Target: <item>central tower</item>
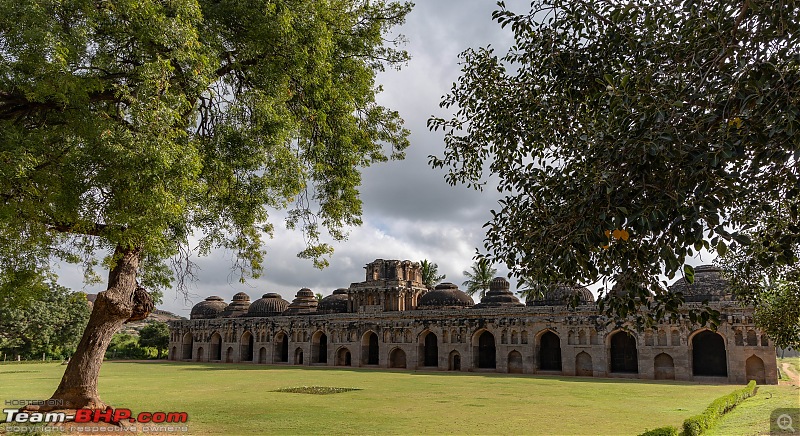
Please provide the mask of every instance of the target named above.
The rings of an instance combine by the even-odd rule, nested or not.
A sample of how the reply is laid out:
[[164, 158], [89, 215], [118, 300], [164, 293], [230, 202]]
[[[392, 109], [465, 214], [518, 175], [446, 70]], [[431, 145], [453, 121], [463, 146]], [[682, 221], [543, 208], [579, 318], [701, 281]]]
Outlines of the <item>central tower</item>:
[[418, 300], [427, 290], [422, 281], [421, 268], [419, 262], [377, 259], [364, 267], [366, 271], [364, 282], [350, 284], [349, 293], [349, 312], [370, 312], [416, 310]]

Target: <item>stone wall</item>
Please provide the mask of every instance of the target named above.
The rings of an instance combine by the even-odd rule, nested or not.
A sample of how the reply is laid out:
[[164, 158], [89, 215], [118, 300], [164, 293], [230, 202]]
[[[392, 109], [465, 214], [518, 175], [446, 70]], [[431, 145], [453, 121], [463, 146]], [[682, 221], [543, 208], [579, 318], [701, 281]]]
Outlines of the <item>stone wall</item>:
[[[711, 305], [723, 314], [717, 333], [692, 325], [686, 316], [677, 322], [659, 324], [656, 329], [633, 333], [632, 340], [627, 339], [627, 332], [608, 326], [593, 304], [572, 310], [559, 306], [440, 310], [368, 311], [340, 314], [182, 320], [170, 322], [171, 335], [169, 359], [186, 361], [325, 366], [349, 365], [363, 367], [540, 374], [709, 381], [741, 384], [752, 378], [761, 383], [777, 384], [776, 349], [766, 336], [754, 328], [751, 310], [729, 302], [718, 302]], [[614, 364], [626, 370], [614, 371]]]

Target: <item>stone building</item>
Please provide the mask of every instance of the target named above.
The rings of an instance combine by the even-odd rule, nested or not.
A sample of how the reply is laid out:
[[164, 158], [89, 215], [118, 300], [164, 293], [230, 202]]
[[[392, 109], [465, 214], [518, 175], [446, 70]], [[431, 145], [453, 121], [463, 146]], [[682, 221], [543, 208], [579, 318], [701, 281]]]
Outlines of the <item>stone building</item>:
[[[317, 303], [311, 290], [301, 288], [292, 304], [272, 292], [251, 303], [245, 293], [236, 294], [230, 304], [212, 296], [192, 307], [190, 320], [171, 321], [169, 359], [183, 361], [418, 369], [429, 370], [487, 372], [685, 380], [742, 383], [754, 378], [758, 383], [777, 384], [776, 348], [754, 325], [752, 308], [742, 307], [733, 300], [718, 269], [712, 266], [697, 267], [693, 285], [679, 279], [669, 290], [683, 293], [688, 307], [701, 305], [704, 300], [721, 313], [721, 324], [716, 332], [692, 324], [687, 317], [634, 334], [612, 327], [599, 315], [591, 291], [582, 287], [554, 286], [540, 299], [520, 303], [504, 278], [495, 278], [479, 305], [452, 283], [443, 283], [428, 291], [422, 283], [419, 263], [378, 259], [367, 265], [365, 281], [337, 290]], [[565, 304], [568, 298], [578, 298], [579, 306], [572, 309]]]

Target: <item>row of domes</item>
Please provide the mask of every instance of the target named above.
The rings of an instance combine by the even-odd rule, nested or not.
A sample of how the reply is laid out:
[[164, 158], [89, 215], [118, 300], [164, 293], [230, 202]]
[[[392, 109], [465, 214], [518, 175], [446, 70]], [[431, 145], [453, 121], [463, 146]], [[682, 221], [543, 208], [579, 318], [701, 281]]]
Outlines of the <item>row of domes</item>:
[[348, 303], [347, 289], [338, 289], [328, 296], [319, 301], [311, 290], [307, 288], [303, 288], [296, 294], [296, 298], [290, 303], [282, 298], [279, 293], [268, 293], [251, 303], [250, 298], [246, 293], [240, 292], [234, 295], [231, 304], [226, 304], [220, 296], [211, 296], [194, 306], [191, 311], [191, 319], [229, 318], [234, 317], [266, 317], [282, 315], [295, 315], [307, 313], [346, 313], [348, 309]]
[[[219, 296], [211, 296], [194, 306], [191, 311], [191, 319], [225, 318], [245, 316], [250, 317], [265, 317], [282, 315], [348, 313], [348, 289], [344, 288], [337, 289], [330, 295], [318, 301], [311, 289], [303, 288], [296, 294], [296, 298], [290, 303], [276, 293], [268, 293], [251, 303], [248, 295], [242, 292], [235, 294], [231, 303], [227, 304]], [[491, 282], [489, 291], [485, 294], [480, 303], [475, 304], [472, 298], [452, 283], [442, 283], [424, 294], [418, 301], [417, 308], [423, 310], [438, 310], [474, 307], [478, 308], [565, 305], [577, 298], [578, 305], [593, 304], [595, 300], [591, 291], [582, 286], [557, 285], [549, 287], [540, 296], [528, 299], [524, 305], [510, 290], [509, 282], [505, 278], [496, 277]], [[668, 288], [672, 292], [681, 292], [687, 302], [710, 300], [729, 300], [731, 296], [726, 280], [722, 276], [720, 268], [709, 265], [695, 267], [694, 283], [690, 285], [683, 277]], [[622, 286], [616, 285], [612, 293], [623, 294]]]

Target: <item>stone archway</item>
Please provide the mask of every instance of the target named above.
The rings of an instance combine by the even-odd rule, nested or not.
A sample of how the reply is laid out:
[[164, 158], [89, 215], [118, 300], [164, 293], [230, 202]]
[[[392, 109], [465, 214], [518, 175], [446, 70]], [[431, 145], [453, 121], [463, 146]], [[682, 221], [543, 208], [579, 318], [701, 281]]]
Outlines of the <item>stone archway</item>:
[[327, 357], [328, 349], [328, 338], [326, 334], [321, 331], [317, 331], [312, 337], [312, 359], [311, 363], [327, 363], [328, 359]]
[[691, 337], [692, 353], [692, 367], [694, 376], [704, 376], [727, 377], [727, 359], [726, 355], [725, 342], [722, 336], [709, 330], [702, 330]]
[[226, 353], [225, 363], [233, 363], [233, 349], [232, 347], [228, 347]]
[[173, 346], [171, 350], [170, 356], [170, 360], [177, 360], [177, 347]]
[[252, 362], [254, 357], [253, 355], [254, 349], [254, 337], [250, 331], [245, 331], [242, 336], [240, 340], [240, 362]]
[[755, 355], [753, 355], [747, 359], [745, 363], [746, 374], [746, 378], [748, 381], [755, 380], [757, 384], [766, 384], [766, 377], [765, 366], [763, 360]]
[[302, 348], [297, 348], [294, 354], [294, 364], [297, 365], [303, 365], [304, 361], [304, 354]]
[[448, 358], [448, 366], [449, 370], [454, 371], [461, 371], [461, 357], [458, 351], [453, 350], [450, 354]]
[[203, 347], [199, 347], [197, 351], [196, 360], [198, 362], [202, 362], [204, 358], [204, 349]]
[[539, 370], [546, 371], [562, 371], [562, 362], [560, 342], [560, 338], [553, 331], [548, 330], [541, 335], [539, 339]]
[[259, 351], [259, 358], [258, 363], [263, 364], [267, 363], [267, 350], [265, 347], [261, 347]]
[[419, 359], [419, 366], [426, 367], [438, 367], [438, 340], [437, 335], [429, 331], [428, 331], [421, 336], [420, 336]]
[[289, 357], [289, 341], [288, 335], [284, 332], [279, 332], [275, 337], [274, 343], [273, 362], [276, 363], [288, 363]]
[[613, 373], [638, 373], [638, 354], [636, 340], [630, 333], [623, 331], [619, 331], [610, 336], [610, 371]]
[[656, 380], [675, 380], [675, 371], [673, 358], [669, 354], [661, 353], [654, 357], [654, 376]]
[[221, 335], [216, 331], [211, 337], [211, 351], [209, 359], [213, 361], [222, 361], [222, 339]]
[[406, 358], [406, 354], [403, 350], [399, 348], [394, 348], [390, 354], [389, 359], [389, 368], [407, 368]]
[[508, 358], [508, 363], [507, 367], [508, 369], [508, 373], [520, 374], [523, 373], [523, 359], [521, 353], [515, 350], [509, 353]]
[[592, 357], [588, 353], [581, 351], [576, 357], [576, 376], [593, 377], [593, 366]]
[[484, 330], [477, 338], [475, 349], [477, 367], [484, 369], [492, 369], [496, 368], [496, 353], [495, 338], [493, 334], [487, 330]]
[[337, 351], [336, 358], [337, 356], [336, 364], [339, 366], [352, 366], [352, 359], [350, 350], [346, 347], [342, 347]]
[[183, 337], [182, 344], [183, 348], [182, 353], [182, 360], [191, 360], [193, 353], [193, 337], [191, 333], [186, 333]]
[[379, 365], [379, 342], [377, 334], [370, 330], [365, 333], [362, 337], [361, 344], [362, 355], [361, 361], [362, 365]]

